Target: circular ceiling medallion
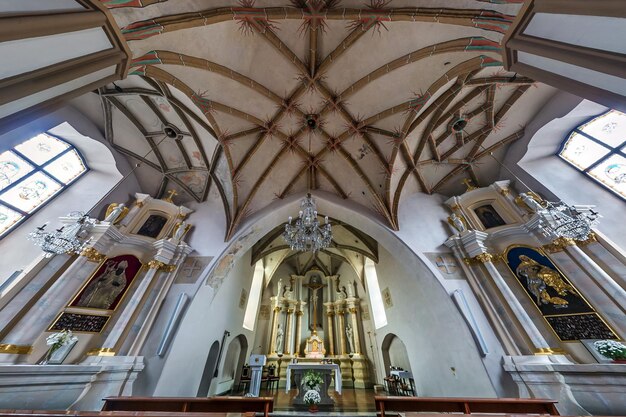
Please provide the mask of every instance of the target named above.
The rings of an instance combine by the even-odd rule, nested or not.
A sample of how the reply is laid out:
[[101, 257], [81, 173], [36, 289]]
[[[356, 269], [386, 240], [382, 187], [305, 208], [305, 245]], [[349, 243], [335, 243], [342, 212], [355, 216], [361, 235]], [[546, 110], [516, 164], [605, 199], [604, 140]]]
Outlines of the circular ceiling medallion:
[[468, 122], [467, 121], [463, 116], [452, 122], [452, 130], [455, 132], [462, 132], [465, 128], [466, 127]]
[[306, 115], [305, 116], [305, 124], [310, 130], [314, 130], [317, 129], [318, 125], [318, 115], [314, 114], [308, 114]]
[[180, 131], [176, 126], [169, 124], [163, 128], [163, 132], [166, 136], [166, 137], [171, 139], [178, 140], [182, 139], [182, 135]]

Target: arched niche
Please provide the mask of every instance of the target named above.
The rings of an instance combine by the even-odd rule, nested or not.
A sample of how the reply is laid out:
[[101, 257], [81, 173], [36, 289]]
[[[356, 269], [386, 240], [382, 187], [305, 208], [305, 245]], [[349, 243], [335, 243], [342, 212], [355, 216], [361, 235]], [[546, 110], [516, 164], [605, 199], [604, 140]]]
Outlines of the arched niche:
[[219, 350], [220, 344], [216, 339], [211, 346], [208, 353], [199, 387], [197, 393], [197, 397], [207, 397], [212, 380], [214, 376], [214, 372], [217, 365], [219, 354]]
[[405, 370], [411, 371], [410, 359], [404, 342], [396, 335], [392, 333], [390, 333], [385, 336], [381, 345], [381, 349], [383, 358], [384, 370], [388, 376], [391, 366], [399, 367]]
[[[219, 372], [220, 378], [220, 384], [229, 384], [231, 389], [236, 386], [240, 378], [242, 369], [246, 361], [248, 346], [247, 338], [242, 334], [241, 334], [232, 339], [227, 348], [221, 371]], [[220, 391], [224, 391], [221, 388]]]

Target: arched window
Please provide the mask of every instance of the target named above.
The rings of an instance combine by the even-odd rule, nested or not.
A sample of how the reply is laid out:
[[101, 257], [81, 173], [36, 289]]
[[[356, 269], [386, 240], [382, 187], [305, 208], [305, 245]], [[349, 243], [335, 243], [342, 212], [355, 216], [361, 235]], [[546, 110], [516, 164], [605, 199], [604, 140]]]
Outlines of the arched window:
[[88, 168], [78, 150], [65, 141], [48, 133], [42, 133], [0, 154], [0, 238], [4, 237], [14, 228], [59, 194], [86, 172]]
[[581, 171], [626, 200], [626, 114], [614, 110], [610, 110], [577, 127], [571, 132], [562, 145], [559, 156]]

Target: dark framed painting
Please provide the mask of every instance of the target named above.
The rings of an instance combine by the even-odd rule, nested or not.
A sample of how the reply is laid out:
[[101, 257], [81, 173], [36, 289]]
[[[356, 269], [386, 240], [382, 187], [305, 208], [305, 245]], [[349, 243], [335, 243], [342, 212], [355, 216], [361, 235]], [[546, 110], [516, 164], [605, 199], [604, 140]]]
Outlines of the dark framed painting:
[[506, 253], [506, 261], [507, 265], [543, 317], [561, 341], [577, 341], [583, 339], [594, 339], [598, 338], [615, 339], [616, 335], [608, 326], [579, 292], [546, 255], [538, 249], [524, 246], [515, 246], [508, 249]]
[[485, 204], [474, 209], [474, 211], [479, 220], [485, 229], [488, 229], [505, 225], [507, 224], [491, 204]]
[[69, 307], [77, 307], [108, 310], [115, 310], [123, 298], [142, 267], [142, 263], [134, 255], [122, 255], [105, 260], [82, 288], [69, 305]]
[[111, 316], [89, 314], [85, 314], [62, 312], [48, 329], [48, 331], [58, 331], [69, 330], [76, 333], [101, 333]]
[[136, 234], [152, 238], [157, 238], [161, 232], [168, 221], [168, 218], [160, 215], [152, 214], [146, 220], [139, 229]]

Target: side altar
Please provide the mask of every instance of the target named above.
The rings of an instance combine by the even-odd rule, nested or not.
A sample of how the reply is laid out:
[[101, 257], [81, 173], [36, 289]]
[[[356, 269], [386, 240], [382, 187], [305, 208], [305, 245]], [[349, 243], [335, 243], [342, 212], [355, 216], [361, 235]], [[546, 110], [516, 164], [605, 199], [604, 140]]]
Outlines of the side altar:
[[298, 394], [293, 400], [293, 406], [305, 405], [303, 398], [308, 389], [303, 383], [304, 374], [309, 371], [313, 371], [319, 374], [322, 378], [323, 382], [320, 387], [319, 391], [321, 399], [320, 406], [334, 406], [334, 402], [328, 393], [334, 379], [334, 390], [341, 395], [342, 385], [342, 381], [340, 369], [337, 364], [294, 363], [287, 366], [286, 383], [286, 393], [290, 390], [292, 377], [298, 389]]

